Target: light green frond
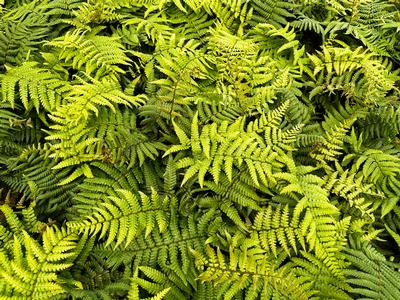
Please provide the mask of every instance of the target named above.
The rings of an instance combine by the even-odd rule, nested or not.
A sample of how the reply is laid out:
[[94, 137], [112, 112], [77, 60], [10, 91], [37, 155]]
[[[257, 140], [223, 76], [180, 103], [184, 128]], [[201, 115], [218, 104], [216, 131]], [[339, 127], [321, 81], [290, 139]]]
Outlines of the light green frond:
[[25, 232], [21, 232], [21, 238], [14, 237], [13, 246], [7, 253], [1, 251], [0, 275], [1, 281], [7, 282], [9, 288], [0, 290], [0, 294], [4, 297], [23, 297], [31, 299], [49, 299], [54, 296], [63, 294], [65, 290], [61, 282], [62, 280], [59, 273], [69, 268], [73, 265], [73, 261], [77, 254], [75, 251], [78, 245], [78, 235], [68, 231], [64, 228], [59, 229], [55, 227], [49, 227], [43, 234], [43, 244], [41, 245], [32, 237]]
[[290, 271], [279, 265], [282, 258], [278, 260], [272, 259], [265, 255], [263, 251], [259, 248], [239, 249], [230, 249], [228, 254], [223, 253], [219, 248], [215, 250], [208, 246], [207, 249], [207, 256], [203, 256], [194, 251], [193, 254], [196, 259], [196, 265], [202, 272], [199, 276], [199, 280], [206, 282], [212, 282], [219, 287], [217, 297], [217, 299], [233, 299], [245, 292], [247, 299], [256, 299], [260, 297], [264, 299], [271, 299], [275, 297], [285, 297], [293, 299], [310, 299], [314, 292], [303, 287], [301, 282], [297, 281], [296, 277], [291, 274]]
[[138, 197], [131, 192], [126, 190], [117, 190], [118, 196], [109, 196], [107, 200], [98, 207], [93, 209], [93, 213], [85, 218], [85, 220], [74, 220], [67, 223], [68, 228], [77, 232], [86, 232], [92, 235], [99, 235], [99, 240], [106, 236], [106, 246], [110, 245], [116, 239], [115, 247], [124, 242], [126, 247], [140, 234], [144, 233], [147, 237], [156, 225], [162, 233], [168, 225], [168, 217], [165, 211], [165, 206], [169, 202], [167, 198], [162, 199], [154, 192], [150, 197], [140, 192], [140, 197]]
[[65, 36], [55, 39], [47, 44], [50, 46], [60, 48], [59, 59], [71, 64], [74, 69], [82, 70], [89, 75], [94, 74], [96, 79], [109, 73], [115, 73], [115, 74], [124, 72], [118, 65], [126, 65], [130, 60], [125, 53], [123, 45], [119, 43], [118, 39], [111, 37], [99, 35], [95, 36], [78, 29], [71, 32], [67, 32]]
[[[19, 98], [26, 110], [34, 107], [38, 112], [42, 106], [46, 111], [53, 111], [58, 106], [63, 105], [63, 98], [70, 92], [71, 88], [69, 84], [47, 70], [38, 67], [36, 62], [25, 62], [22, 66], [10, 69], [8, 73], [1, 80], [3, 100], [9, 102], [14, 108], [15, 100]], [[17, 89], [19, 97], [16, 97], [15, 91]]]

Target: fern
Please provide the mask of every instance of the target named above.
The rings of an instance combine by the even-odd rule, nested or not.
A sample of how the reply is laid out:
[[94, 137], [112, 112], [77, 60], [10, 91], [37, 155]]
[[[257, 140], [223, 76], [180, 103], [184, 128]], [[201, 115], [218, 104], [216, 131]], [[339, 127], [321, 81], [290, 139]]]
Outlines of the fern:
[[158, 225], [160, 231], [166, 230], [167, 222], [167, 217], [163, 211], [168, 200], [166, 198], [162, 203], [156, 193], [149, 197], [142, 193], [140, 196], [140, 203], [135, 195], [129, 191], [123, 190], [118, 190], [118, 197], [109, 196], [109, 201], [106, 202], [83, 221], [73, 220], [67, 223], [68, 228], [74, 231], [83, 232], [91, 234], [99, 234], [99, 240], [107, 234], [106, 247], [117, 238], [114, 248], [125, 241], [125, 246], [129, 245], [135, 237], [144, 231], [146, 236], [150, 234], [156, 224]]
[[49, 299], [50, 297], [64, 293], [64, 287], [59, 283], [60, 277], [59, 272], [66, 270], [72, 266], [74, 258], [79, 254], [79, 237], [74, 233], [53, 227], [46, 230], [43, 235], [43, 246], [22, 230], [20, 238], [14, 237], [12, 250], [6, 251], [1, 251], [1, 275], [2, 285], [0, 291], [3, 297], [22, 297], [34, 299]]
[[[151, 294], [155, 294], [155, 296], [145, 299], [185, 299], [186, 296], [182, 293], [183, 283], [179, 282], [176, 278], [168, 276], [164, 274], [157, 270], [147, 267], [143, 266], [138, 268], [131, 280], [131, 288], [128, 295], [128, 299], [139, 299], [139, 287], [143, 288]], [[138, 272], [139, 270], [143, 273], [148, 277], [152, 279], [152, 281], [148, 281], [138, 276]]]
[[348, 282], [352, 287], [351, 292], [355, 295], [360, 295], [366, 297], [365, 299], [377, 299], [382, 298], [395, 299], [399, 293], [398, 283], [397, 282], [398, 272], [394, 270], [394, 266], [385, 260], [384, 256], [375, 249], [369, 245], [356, 244], [354, 248], [347, 249], [346, 258], [353, 264], [355, 268], [346, 272], [349, 277]]
[[[25, 59], [30, 50], [37, 50], [42, 42], [43, 38], [47, 36], [49, 32], [47, 25], [46, 19], [28, 18], [35, 15], [34, 13], [26, 18], [24, 22], [20, 22], [20, 24], [12, 20], [8, 20], [4, 17], [1, 18], [5, 20], [1, 23], [0, 32], [0, 38], [1, 42], [0, 55], [0, 66], [3, 70], [5, 64], [12, 64], [14, 65], [22, 63]], [[43, 17], [43, 13], [38, 15]], [[27, 12], [30, 8], [26, 8]]]
[[220, 287], [217, 295], [217, 299], [232, 299], [244, 289], [249, 300], [258, 298], [269, 299], [273, 297], [290, 297], [296, 299], [308, 299], [313, 293], [313, 291], [306, 291], [305, 287], [299, 288], [300, 284], [296, 284], [295, 277], [279, 265], [282, 259], [274, 260], [269, 259], [264, 255], [262, 250], [255, 248], [245, 249], [241, 250], [237, 249], [230, 249], [228, 261], [220, 250], [207, 247], [207, 257], [202, 256], [195, 252], [196, 261], [197, 267], [204, 271], [198, 278], [203, 281], [212, 281]]
[[12, 107], [14, 106], [16, 97], [15, 92], [16, 87], [18, 87], [19, 95], [22, 103], [27, 110], [33, 107], [38, 111], [41, 106], [47, 111], [53, 111], [58, 106], [62, 105], [62, 99], [67, 95], [70, 90], [70, 85], [57, 77], [57, 76], [46, 70], [38, 68], [36, 62], [26, 62], [21, 66], [10, 70], [2, 80], [2, 91], [3, 99], [9, 102]]
[[[324, 91], [333, 91], [337, 89], [343, 89], [346, 84], [353, 86], [358, 85], [361, 89], [361, 95], [356, 95], [355, 100], [364, 98], [364, 103], [376, 103], [384, 97], [388, 92], [394, 88], [395, 79], [387, 73], [387, 65], [385, 61], [381, 61], [373, 58], [373, 53], [369, 53], [360, 47], [353, 51], [347, 46], [344, 48], [327, 47], [317, 54], [308, 56], [315, 66], [314, 75], [319, 74], [319, 81], [324, 79], [327, 83], [326, 87], [320, 85], [311, 92], [311, 95]], [[340, 81], [336, 82], [334, 75], [340, 76]]]
[[300, 0], [282, 1], [260, 0], [53, 0], [0, 1], [0, 298], [9, 299], [322, 299], [398, 299], [398, 277], [400, 213], [399, 66], [399, 4], [397, 0]]
[[305, 252], [302, 252], [303, 258], [295, 257], [292, 259], [295, 265], [293, 268], [295, 273], [305, 284], [309, 284], [309, 288], [317, 290], [319, 292], [314, 296], [327, 299], [354, 299], [349, 296], [350, 285], [343, 279], [345, 278], [338, 277], [331, 273], [329, 269], [324, 262], [318, 259], [309, 253]]
[[159, 151], [166, 148], [163, 143], [151, 140], [151, 136], [146, 135], [142, 128], [138, 128], [136, 122], [136, 115], [127, 110], [123, 111], [118, 110], [114, 113], [101, 108], [97, 119], [91, 119], [87, 127], [89, 130], [89, 138], [95, 138], [102, 141], [102, 150], [104, 158], [117, 164], [129, 163], [127, 168], [131, 168], [138, 163], [140, 167], [144, 162], [147, 159], [155, 160], [159, 155]]
[[254, 11], [253, 17], [251, 21], [259, 23], [270, 23], [275, 26], [285, 25], [287, 22], [287, 18], [293, 17], [291, 10], [295, 7], [291, 1], [276, 1], [276, 2], [268, 0], [266, 1], [256, 0], [252, 0], [251, 3], [253, 7]]
[[325, 30], [330, 34], [334, 34], [340, 31], [346, 30], [344, 33], [352, 36], [358, 39], [367, 47], [374, 52], [384, 56], [389, 56], [389, 53], [393, 51], [393, 47], [394, 39], [392, 38], [393, 30], [396, 26], [396, 18], [395, 13], [392, 9], [392, 4], [385, 1], [356, 1], [350, 8], [349, 6], [350, 12], [340, 21], [336, 21], [329, 24]]
[[297, 241], [304, 246], [305, 244], [304, 237], [299, 230], [298, 224], [290, 220], [289, 211], [289, 207], [287, 206], [282, 209], [279, 207], [274, 211], [271, 206], [258, 213], [255, 218], [253, 228], [251, 234], [252, 234], [251, 238], [256, 240], [260, 243], [259, 247], [267, 251], [270, 251], [277, 255], [277, 245], [278, 243], [285, 251], [289, 256], [291, 253], [291, 247], [297, 253]]
[[176, 212], [173, 211], [167, 229], [163, 231], [155, 230], [147, 237], [139, 237], [132, 243], [126, 247], [119, 246], [113, 250], [109, 249], [104, 249], [102, 245], [94, 251], [102, 256], [108, 257], [107, 263], [110, 267], [117, 268], [123, 265], [129, 265], [133, 262], [135, 266], [147, 265], [153, 267], [157, 266], [161, 268], [165, 271], [173, 270], [178, 277], [184, 282], [188, 281], [194, 284], [194, 280], [191, 267], [193, 267], [191, 258], [190, 249], [195, 249], [202, 253], [206, 241], [214, 236], [216, 239], [216, 233], [220, 230], [221, 222], [221, 218], [216, 212], [211, 210], [206, 213], [202, 216], [190, 217], [179, 222]]
[[59, 59], [61, 59], [71, 63], [72, 68], [79, 69], [83, 67], [86, 74], [91, 75], [96, 69], [95, 77], [97, 78], [108, 73], [118, 73], [123, 71], [118, 65], [128, 64], [129, 59], [123, 51], [123, 47], [114, 37], [100, 36], [94, 36], [88, 35], [80, 30], [76, 30], [72, 32], [68, 32], [63, 38], [56, 39], [48, 43], [49, 46], [57, 47], [60, 48]]
[[[196, 114], [192, 122], [190, 139], [182, 129], [175, 125], [175, 130], [181, 143], [170, 148], [165, 155], [175, 152], [190, 149], [193, 154], [193, 158], [186, 157], [177, 162], [177, 168], [189, 167], [185, 174], [182, 184], [183, 184], [198, 172], [199, 183], [202, 187], [204, 181], [204, 177], [207, 172], [211, 173], [216, 183], [219, 182], [221, 166], [230, 181], [232, 180], [232, 171], [235, 162], [239, 168], [244, 161], [256, 186], [260, 184], [259, 179], [265, 185], [269, 185], [267, 178], [270, 174], [274, 165], [279, 165], [279, 162], [275, 162], [277, 155], [270, 147], [266, 147], [266, 144], [258, 134], [251, 132], [246, 133], [241, 127], [242, 120], [240, 118], [230, 126], [226, 123], [222, 123], [219, 129], [215, 126], [204, 126], [200, 134], [198, 130], [198, 116]], [[209, 137], [213, 138], [210, 141]], [[259, 150], [254, 152], [257, 148]]]
[[[350, 218], [344, 219], [339, 222], [334, 217], [338, 209], [329, 202], [326, 191], [317, 185], [322, 185], [322, 180], [316, 176], [311, 174], [307, 174], [312, 168], [303, 167], [291, 174], [285, 173], [280, 173], [274, 174], [277, 178], [288, 182], [288, 184], [281, 187], [280, 193], [289, 195], [295, 198], [298, 202], [294, 209], [292, 222], [293, 226], [299, 226], [299, 230], [306, 239], [310, 249], [314, 250], [317, 258], [325, 260], [331, 271], [335, 274], [340, 274], [343, 267], [343, 260], [336, 254], [343, 248], [345, 241], [342, 236], [336, 234], [336, 229], [340, 222], [345, 223], [345, 228], [349, 226]], [[305, 213], [301, 221], [299, 218], [303, 211]], [[281, 235], [276, 238], [282, 237]]]
[[56, 161], [51, 160], [44, 155], [40, 150], [35, 149], [24, 153], [28, 157], [22, 157], [7, 165], [7, 170], [2, 172], [2, 181], [8, 184], [12, 189], [21, 193], [22, 195], [20, 202], [24, 202], [26, 198], [36, 200], [36, 210], [41, 211], [55, 211], [64, 209], [71, 199], [71, 195], [76, 183], [57, 186], [59, 184], [69, 176], [72, 171], [70, 167], [62, 170], [51, 170], [56, 165]]
[[[114, 110], [114, 104], [137, 105], [143, 101], [142, 97], [129, 96], [123, 93], [115, 82], [106, 82], [102, 84], [96, 80], [94, 84], [82, 82], [83, 84], [74, 88], [74, 92], [70, 94], [67, 99], [68, 103], [60, 107], [50, 118], [57, 123], [50, 128], [56, 131], [48, 136], [48, 140], [60, 140], [60, 143], [54, 145], [55, 150], [51, 157], [59, 157], [64, 159], [56, 166], [60, 168], [101, 158], [101, 146], [96, 138], [85, 138], [88, 131], [86, 127], [87, 121], [89, 117], [93, 112], [97, 114], [99, 109], [95, 106], [107, 106]], [[58, 152], [57, 149], [64, 149]]]

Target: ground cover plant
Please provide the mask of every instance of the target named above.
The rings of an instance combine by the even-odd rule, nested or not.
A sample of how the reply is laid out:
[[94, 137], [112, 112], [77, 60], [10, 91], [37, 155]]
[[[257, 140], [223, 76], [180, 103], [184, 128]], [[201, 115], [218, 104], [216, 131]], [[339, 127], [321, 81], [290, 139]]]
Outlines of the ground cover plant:
[[0, 0], [0, 299], [246, 299], [400, 299], [400, 205], [400, 118], [399, 85], [400, 49], [399, 0]]

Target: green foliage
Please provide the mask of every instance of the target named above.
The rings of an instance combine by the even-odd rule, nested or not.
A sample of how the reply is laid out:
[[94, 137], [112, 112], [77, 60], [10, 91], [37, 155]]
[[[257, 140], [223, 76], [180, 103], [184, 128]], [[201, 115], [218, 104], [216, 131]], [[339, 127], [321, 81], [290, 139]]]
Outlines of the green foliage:
[[387, 261], [383, 255], [370, 245], [364, 243], [364, 244], [353, 245], [353, 247], [346, 250], [346, 256], [350, 263], [351, 262], [354, 267], [346, 271], [348, 277], [347, 281], [352, 285], [351, 293], [355, 295], [360, 295], [368, 299], [377, 299], [381, 298], [390, 299], [397, 299], [400, 295], [400, 290], [398, 282], [399, 278], [398, 268], [397, 264]]
[[[0, 275], [1, 280], [0, 291], [2, 298], [9, 299], [15, 298], [46, 299], [56, 295], [63, 294], [65, 291], [64, 285], [74, 285], [79, 287], [80, 283], [67, 278], [63, 279], [62, 272], [71, 268], [81, 249], [85, 242], [85, 237], [79, 237], [76, 233], [68, 231], [64, 228], [60, 229], [56, 227], [45, 227], [44, 231], [41, 237], [42, 242], [40, 243], [32, 236], [22, 229], [23, 225], [17, 232], [15, 227], [18, 220], [14, 213], [3, 209], [2, 211], [9, 216], [7, 220], [11, 229], [14, 231], [14, 235], [7, 244], [3, 244], [0, 253], [1, 258]], [[29, 228], [34, 224], [30, 224]]]
[[257, 0], [34, 0], [0, 1], [0, 299], [192, 299], [197, 300], [238, 299], [399, 299], [400, 227], [400, 179], [399, 0], [293, 0], [287, 1]]
[[196, 264], [200, 270], [204, 270], [199, 276], [199, 280], [204, 281], [211, 281], [218, 285], [218, 291], [217, 298], [227, 299], [232, 299], [243, 290], [246, 290], [246, 299], [255, 299], [259, 298], [266, 299], [271, 299], [275, 297], [280, 297], [296, 299], [309, 299], [313, 293], [312, 289], [307, 291], [307, 287], [302, 286], [301, 282], [296, 282], [295, 278], [291, 276], [289, 269], [279, 266], [284, 258], [280, 257], [276, 258], [265, 255], [261, 249], [256, 248], [234, 249], [230, 249], [229, 254], [229, 260], [226, 260], [225, 256], [218, 248], [215, 252], [211, 247], [207, 247], [207, 259], [195, 252]]
[[117, 237], [115, 248], [125, 240], [125, 245], [129, 245], [135, 237], [145, 231], [145, 236], [148, 236], [153, 229], [156, 222], [161, 233], [167, 225], [167, 219], [163, 211], [165, 204], [161, 202], [156, 193], [154, 193], [149, 197], [141, 192], [140, 197], [140, 203], [135, 195], [129, 191], [123, 190], [117, 190], [119, 197], [114, 197], [110, 196], [108, 202], [102, 203], [102, 207], [98, 207], [92, 215], [87, 216], [86, 220], [80, 221], [76, 220], [72, 220], [67, 223], [67, 227], [74, 231], [83, 232], [91, 234], [99, 234], [100, 239], [106, 235], [108, 236], [106, 243], [106, 247]]
[[69, 85], [47, 70], [38, 68], [36, 62], [25, 62], [22, 66], [11, 69], [4, 77], [2, 81], [2, 91], [3, 99], [9, 102], [13, 107], [14, 105], [16, 96], [15, 93], [16, 85], [18, 88], [19, 96], [25, 109], [29, 110], [34, 106], [38, 112], [41, 105], [47, 111], [51, 111], [62, 104], [63, 97], [70, 89]]

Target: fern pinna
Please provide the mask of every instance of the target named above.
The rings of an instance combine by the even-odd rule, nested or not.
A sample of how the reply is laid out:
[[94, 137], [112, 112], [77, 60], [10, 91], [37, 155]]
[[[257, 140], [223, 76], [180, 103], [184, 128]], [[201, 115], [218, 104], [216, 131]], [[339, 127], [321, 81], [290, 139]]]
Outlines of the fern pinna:
[[0, 0], [0, 299], [196, 299], [246, 299], [400, 299], [399, 269], [400, 257], [400, 180], [399, 1], [367, 0], [159, 0]]

